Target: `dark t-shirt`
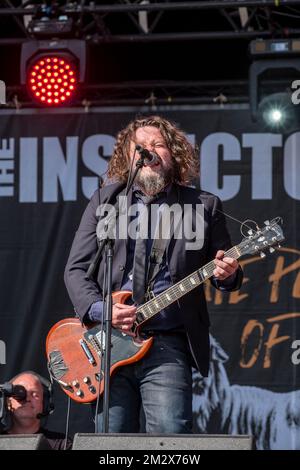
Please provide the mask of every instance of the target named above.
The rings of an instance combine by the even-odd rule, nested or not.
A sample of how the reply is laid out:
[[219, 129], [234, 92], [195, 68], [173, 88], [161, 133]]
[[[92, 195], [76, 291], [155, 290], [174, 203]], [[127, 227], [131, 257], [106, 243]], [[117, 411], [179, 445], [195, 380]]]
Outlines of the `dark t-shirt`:
[[[48, 442], [52, 450], [65, 450], [65, 435], [62, 433], [57, 432], [48, 430], [49, 429], [39, 428], [41, 429], [37, 432], [43, 434], [46, 439]], [[66, 451], [67, 450], [72, 448], [72, 441], [69, 439], [67, 439], [66, 447]]]

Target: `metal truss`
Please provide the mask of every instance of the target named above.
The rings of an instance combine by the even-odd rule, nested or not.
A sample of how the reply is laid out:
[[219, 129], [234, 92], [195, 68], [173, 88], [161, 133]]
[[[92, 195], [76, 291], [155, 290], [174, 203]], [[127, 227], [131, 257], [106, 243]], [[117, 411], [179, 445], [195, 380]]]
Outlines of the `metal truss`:
[[[105, 5], [101, 1], [90, 3], [86, 0], [68, 1], [0, 0], [0, 52], [2, 46], [20, 44], [35, 37], [27, 29], [28, 17], [39, 18], [46, 14], [53, 18], [63, 15], [73, 19], [74, 27], [71, 38], [84, 39], [92, 47], [97, 47], [103, 44], [126, 43], [130, 46], [140, 43], [153, 43], [153, 52], [160, 42], [177, 41], [178, 45], [188, 41], [227, 40], [229, 55], [231, 41], [256, 38], [282, 38], [300, 36], [300, 0], [283, 0], [189, 1], [185, 2], [145, 0], [149, 3], [127, 0], [107, 1]], [[81, 89], [75, 106], [115, 106], [119, 105], [148, 106], [150, 110], [160, 105], [195, 104], [214, 104], [222, 106], [228, 103], [248, 103], [248, 80], [202, 81], [135, 81], [105, 84], [86, 84]], [[20, 86], [11, 86], [7, 83], [8, 101], [11, 106], [32, 106], [25, 89]], [[5, 23], [10, 24], [8, 32]]]
[[0, 18], [13, 17], [15, 25], [15, 37], [6, 37], [0, 28], [0, 44], [16, 44], [27, 40], [30, 36], [24, 24], [23, 17], [41, 17], [42, 11], [48, 11], [49, 16], [66, 15], [74, 20], [74, 37], [85, 39], [93, 44], [108, 43], [122, 43], [201, 40], [242, 39], [292, 36], [299, 35], [300, 1], [296, 0], [276, 0], [196, 1], [178, 2], [149, 0], [147, 2], [123, 0], [107, 2], [104, 6], [101, 2], [90, 4], [85, 0], [75, 1], [47, 1], [43, 2], [14, 0], [0, 0]]
[[[108, 84], [101, 84], [85, 85], [80, 88], [77, 97], [71, 106], [83, 107], [87, 108], [98, 106], [138, 106], [155, 110], [158, 106], [172, 107], [178, 105], [215, 105], [221, 108], [228, 104], [249, 104], [249, 98], [248, 94], [249, 90], [248, 80], [211, 80], [209, 81], [134, 81], [120, 83]], [[4, 107], [18, 107], [35, 106], [33, 103], [28, 101], [28, 96], [25, 87], [21, 86], [7, 86], [7, 105]], [[284, 79], [266, 79], [261, 82], [260, 89], [262, 93], [268, 92], [269, 93], [275, 92], [279, 86], [282, 90], [290, 88], [291, 79], [287, 77]]]

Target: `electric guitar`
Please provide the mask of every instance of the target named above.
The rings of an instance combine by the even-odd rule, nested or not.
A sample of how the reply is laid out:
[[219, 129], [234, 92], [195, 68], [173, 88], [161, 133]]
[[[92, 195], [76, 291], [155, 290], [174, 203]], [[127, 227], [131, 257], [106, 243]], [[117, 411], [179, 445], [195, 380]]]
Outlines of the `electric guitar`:
[[[49, 370], [54, 380], [58, 382], [65, 393], [78, 403], [88, 403], [94, 401], [104, 390], [103, 376], [101, 364], [106, 344], [106, 337], [99, 324], [84, 326], [78, 318], [67, 318], [56, 323], [49, 332], [46, 341], [46, 349]], [[153, 337], [143, 339], [139, 332], [144, 323], [165, 308], [213, 276], [215, 265], [213, 260], [205, 265], [137, 308], [135, 323], [133, 329], [134, 337], [112, 327], [110, 375], [119, 367], [133, 363], [142, 359], [153, 343]], [[278, 223], [281, 218], [277, 218], [266, 222], [262, 229], [248, 231], [249, 236], [243, 238], [240, 244], [229, 249], [224, 255], [237, 259], [244, 255], [260, 253], [264, 257], [267, 248], [272, 252], [284, 238], [282, 230]], [[131, 297], [132, 291], [118, 291], [113, 294], [113, 303], [125, 303]]]

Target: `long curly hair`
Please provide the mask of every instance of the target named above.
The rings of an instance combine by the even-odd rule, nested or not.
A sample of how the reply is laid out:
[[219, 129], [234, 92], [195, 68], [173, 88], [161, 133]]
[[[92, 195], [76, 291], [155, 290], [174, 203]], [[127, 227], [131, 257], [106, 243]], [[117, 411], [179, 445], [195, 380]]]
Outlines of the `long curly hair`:
[[152, 126], [159, 129], [165, 141], [167, 146], [171, 153], [174, 164], [174, 182], [184, 185], [188, 184], [199, 175], [199, 158], [195, 148], [189, 143], [185, 134], [181, 131], [177, 125], [159, 116], [139, 117], [129, 123], [127, 127], [118, 133], [113, 153], [108, 166], [107, 176], [109, 181], [120, 182], [126, 182], [128, 175], [130, 163], [130, 142], [134, 139], [136, 130], [141, 127]]

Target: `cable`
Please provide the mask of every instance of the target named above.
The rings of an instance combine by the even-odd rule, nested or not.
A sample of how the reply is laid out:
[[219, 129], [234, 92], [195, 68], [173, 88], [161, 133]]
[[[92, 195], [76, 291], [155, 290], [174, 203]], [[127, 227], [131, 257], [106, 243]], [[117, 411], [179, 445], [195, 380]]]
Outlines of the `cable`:
[[[221, 213], [227, 217], [240, 224], [240, 231], [241, 235], [245, 238], [248, 238], [250, 234], [245, 234], [243, 231], [243, 227], [247, 227], [253, 233], [257, 235], [261, 232], [261, 230], [256, 221], [252, 219], [247, 219], [244, 221], [242, 221], [218, 209], [215, 210]], [[278, 216], [271, 220], [270, 226], [271, 225], [278, 224], [278, 223], [282, 225], [283, 221], [282, 217]], [[256, 228], [254, 228], [246, 223], [250, 222], [254, 224]], [[265, 222], [265, 225], [267, 225], [267, 222]]]
[[281, 16], [298, 19], [300, 18], [300, 15], [291, 14], [282, 12], [272, 11], [272, 14], [275, 15]]
[[[247, 238], [247, 234], [243, 233], [243, 229], [244, 225], [246, 227], [253, 232], [256, 232], [256, 234], [259, 230], [258, 224], [253, 220], [251, 219], [247, 219], [243, 222], [242, 223], [240, 228], [240, 232], [243, 237]], [[252, 222], [256, 227], [256, 229], [251, 228], [250, 226], [245, 223], [248, 222]]]
[[64, 450], [67, 450], [67, 444], [69, 432], [69, 425], [70, 417], [71, 399], [69, 395], [68, 397], [67, 414], [66, 421], [65, 438], [64, 446]]
[[244, 226], [251, 230], [253, 230], [253, 228], [252, 227], [247, 225], [246, 222], [248, 221], [253, 222], [256, 226], [256, 230], [253, 231], [258, 231], [259, 229], [258, 225], [255, 221], [251, 219], [247, 219], [244, 221], [242, 221], [230, 215], [225, 212], [218, 209], [215, 210], [221, 213], [227, 217], [239, 223], [241, 227], [240, 228], [242, 236], [245, 236], [242, 231], [242, 227]]
[[292, 11], [298, 14], [300, 14], [300, 10], [297, 10], [296, 8], [289, 6], [285, 6], [286, 9], [290, 11]]

